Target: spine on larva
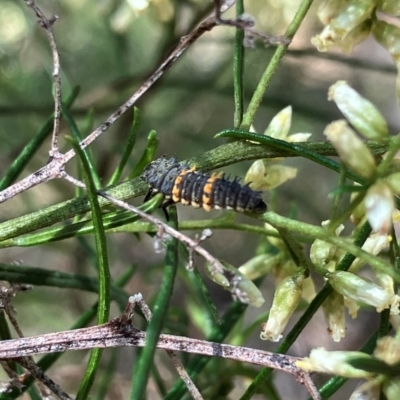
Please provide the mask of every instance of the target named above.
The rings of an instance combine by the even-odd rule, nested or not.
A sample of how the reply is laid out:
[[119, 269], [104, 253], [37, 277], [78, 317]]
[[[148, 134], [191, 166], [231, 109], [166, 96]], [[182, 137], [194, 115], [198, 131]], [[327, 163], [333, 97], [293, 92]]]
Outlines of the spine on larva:
[[252, 190], [248, 184], [240, 185], [238, 177], [231, 181], [226, 179], [224, 174], [209, 174], [200, 172], [190, 168], [186, 163], [179, 163], [176, 158], [167, 159], [164, 156], [148, 165], [140, 177], [150, 185], [150, 190], [147, 199], [153, 194], [159, 192], [165, 195], [168, 201], [177, 203], [180, 202], [184, 205], [190, 205], [196, 208], [202, 207], [207, 211], [214, 209], [229, 209], [242, 212], [249, 212], [262, 213], [267, 210], [267, 206], [262, 199], [260, 192]]

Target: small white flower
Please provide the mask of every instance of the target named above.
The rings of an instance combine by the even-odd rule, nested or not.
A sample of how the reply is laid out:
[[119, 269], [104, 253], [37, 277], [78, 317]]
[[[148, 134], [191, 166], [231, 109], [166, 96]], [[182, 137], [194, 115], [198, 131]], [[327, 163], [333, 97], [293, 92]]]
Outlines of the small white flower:
[[395, 209], [394, 198], [393, 193], [389, 187], [383, 182], [377, 182], [368, 189], [364, 202], [366, 209], [366, 215], [373, 231], [383, 235], [387, 234], [390, 232], [392, 224], [392, 215]]
[[372, 357], [364, 353], [349, 351], [328, 351], [323, 348], [317, 348], [310, 351], [310, 356], [296, 362], [296, 365], [300, 368], [308, 372], [312, 372], [312, 371], [338, 375], [351, 378], [367, 378], [371, 376], [371, 374], [363, 370], [355, 368], [346, 363], [349, 358], [362, 358], [369, 359]]
[[276, 342], [280, 340], [283, 332], [290, 318], [296, 309], [302, 297], [302, 283], [304, 279], [304, 275], [302, 273], [286, 278], [280, 283], [275, 292], [273, 303], [271, 307], [267, 323], [263, 324], [263, 328], [260, 337], [263, 340], [268, 340]]
[[360, 301], [373, 306], [380, 312], [384, 309], [389, 308], [392, 304], [396, 304], [397, 302], [396, 296], [387, 292], [376, 284], [363, 279], [352, 273], [344, 271], [335, 271], [328, 274], [327, 277], [329, 282], [336, 291], [345, 296], [356, 301]]

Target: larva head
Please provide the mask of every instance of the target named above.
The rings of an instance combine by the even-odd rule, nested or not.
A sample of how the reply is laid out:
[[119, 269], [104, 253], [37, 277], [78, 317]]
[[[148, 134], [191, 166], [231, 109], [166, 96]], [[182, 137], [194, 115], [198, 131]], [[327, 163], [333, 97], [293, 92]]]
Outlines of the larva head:
[[140, 177], [143, 180], [147, 183], [152, 187], [156, 186], [162, 176], [166, 173], [174, 166], [179, 166], [179, 163], [177, 159], [173, 157], [167, 160], [164, 155], [162, 157], [150, 163], [144, 170]]

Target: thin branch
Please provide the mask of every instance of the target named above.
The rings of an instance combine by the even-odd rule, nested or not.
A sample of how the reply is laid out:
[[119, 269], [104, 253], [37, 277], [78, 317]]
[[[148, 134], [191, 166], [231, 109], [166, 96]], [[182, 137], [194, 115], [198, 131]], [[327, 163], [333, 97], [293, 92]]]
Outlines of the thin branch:
[[217, 272], [223, 274], [225, 273], [225, 269], [221, 263], [207, 251], [199, 245], [199, 241], [188, 237], [152, 215], [146, 213], [136, 207], [114, 197], [102, 191], [98, 191], [98, 194], [108, 200], [113, 204], [124, 209], [131, 211], [155, 225], [158, 229], [158, 234], [160, 237], [164, 233], [166, 233], [177, 239], [186, 245], [190, 249], [198, 253], [199, 254], [214, 267], [216, 273]]
[[41, 368], [40, 368], [29, 358], [16, 359], [19, 364], [29, 371], [30, 374], [36, 379], [41, 382], [62, 400], [72, 400], [72, 398], [62, 390], [60, 386], [57, 384], [43, 372]]
[[[41, 354], [57, 352], [63, 352], [69, 350], [85, 350], [95, 348], [133, 347], [144, 347], [146, 340], [146, 333], [132, 326], [130, 320], [133, 310], [128, 303], [127, 311], [121, 316], [103, 325], [67, 331], [46, 334], [34, 337], [0, 341], [0, 359], [12, 359]], [[226, 359], [268, 367], [292, 374], [295, 379], [306, 386], [314, 400], [320, 399], [318, 392], [309, 375], [295, 365], [298, 358], [245, 347], [228, 345], [173, 335], [161, 334], [156, 348], [173, 351], [181, 351], [189, 353], [221, 357]], [[129, 303], [133, 303], [137, 300], [132, 296]]]
[[55, 158], [62, 157], [59, 151], [58, 144], [59, 127], [61, 115], [61, 101], [62, 95], [61, 88], [60, 65], [60, 61], [55, 39], [52, 29], [52, 27], [59, 16], [54, 15], [51, 19], [46, 18], [38, 6], [36, 5], [35, 0], [24, 0], [28, 7], [32, 9], [36, 15], [39, 21], [39, 25], [44, 28], [48, 37], [52, 51], [54, 68], [53, 66], [54, 90], [54, 122], [50, 155], [50, 156]]
[[[170, 350], [166, 350], [166, 351], [179, 375], [185, 384], [189, 392], [194, 400], [204, 400], [200, 392], [192, 380], [189, 375], [175, 351]], [[142, 295], [139, 292], [138, 294], [130, 297], [129, 302], [126, 309], [124, 313], [128, 317], [125, 319], [129, 323], [132, 317], [135, 304], [137, 304], [143, 313], [145, 317], [148, 322], [152, 319], [152, 313], [146, 302], [144, 300]]]

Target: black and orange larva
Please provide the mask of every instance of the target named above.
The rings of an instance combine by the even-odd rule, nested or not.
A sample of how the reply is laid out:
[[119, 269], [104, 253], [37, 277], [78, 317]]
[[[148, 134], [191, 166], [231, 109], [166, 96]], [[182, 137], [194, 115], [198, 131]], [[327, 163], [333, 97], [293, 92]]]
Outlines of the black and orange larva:
[[261, 196], [261, 192], [252, 190], [248, 184], [242, 185], [239, 182], [240, 178], [236, 178], [232, 181], [226, 179], [224, 174], [208, 173], [204, 173], [197, 171], [186, 163], [180, 162], [175, 158], [166, 159], [165, 155], [149, 164], [144, 170], [140, 178], [151, 186], [145, 198], [145, 201], [157, 193], [162, 193], [166, 199], [162, 207], [164, 210], [171, 204], [180, 202], [184, 205], [190, 205], [196, 208], [201, 207], [207, 211], [214, 209], [227, 209], [242, 212], [249, 212], [262, 213], [267, 210], [267, 206]]

